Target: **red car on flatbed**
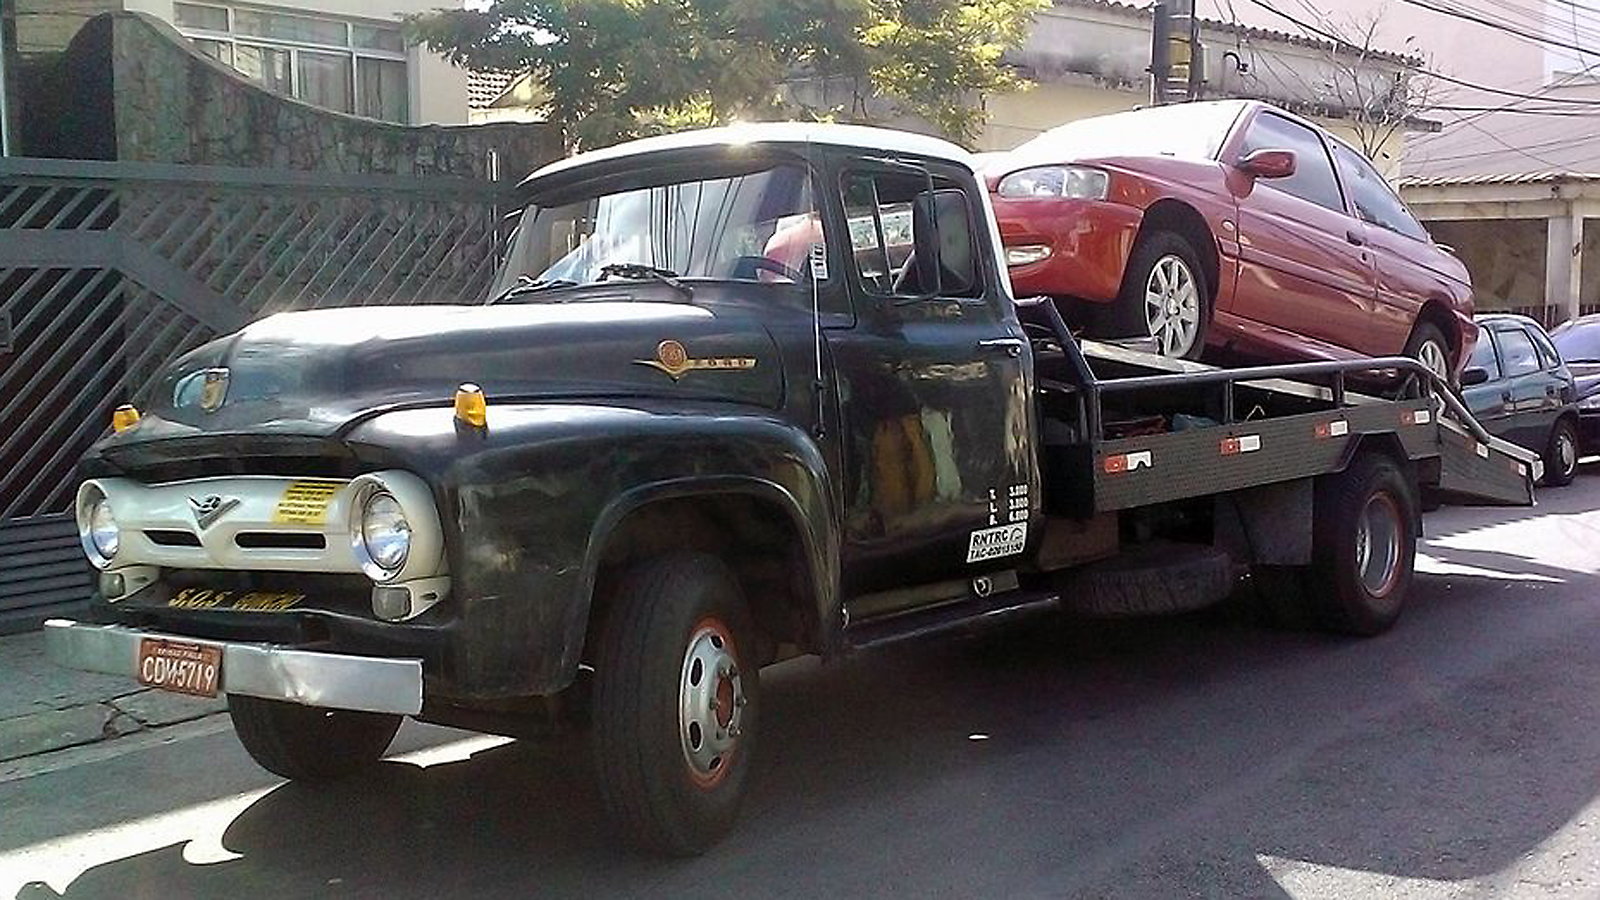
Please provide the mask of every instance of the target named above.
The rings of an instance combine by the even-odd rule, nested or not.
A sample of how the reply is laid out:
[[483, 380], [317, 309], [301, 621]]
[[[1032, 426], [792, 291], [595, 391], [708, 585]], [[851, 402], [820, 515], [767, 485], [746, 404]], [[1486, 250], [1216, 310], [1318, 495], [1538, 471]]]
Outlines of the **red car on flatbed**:
[[1476, 340], [1471, 284], [1463, 263], [1431, 238], [1362, 153], [1300, 117], [1257, 101], [1231, 100], [1156, 107], [1081, 120], [1053, 129], [1010, 152], [990, 155], [984, 167], [1017, 296], [1048, 295], [1056, 299], [1070, 321], [1096, 335], [1150, 335], [1164, 355], [1197, 359], [1204, 353], [1273, 362], [1407, 354], [1454, 381]]

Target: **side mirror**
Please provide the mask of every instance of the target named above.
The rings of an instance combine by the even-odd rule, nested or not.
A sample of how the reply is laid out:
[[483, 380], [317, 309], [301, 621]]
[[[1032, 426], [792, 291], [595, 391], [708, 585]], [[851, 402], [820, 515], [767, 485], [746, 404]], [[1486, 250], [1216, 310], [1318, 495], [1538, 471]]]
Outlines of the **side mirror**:
[[1489, 374], [1486, 369], [1479, 367], [1468, 367], [1462, 371], [1460, 378], [1460, 386], [1467, 387], [1483, 384], [1489, 381]]
[[923, 295], [965, 295], [976, 286], [978, 275], [969, 208], [963, 190], [947, 188], [921, 194], [913, 202], [913, 254], [911, 262], [915, 267], [916, 285]]
[[1254, 177], [1272, 179], [1292, 176], [1296, 170], [1296, 158], [1293, 150], [1265, 149], [1254, 150], [1240, 159], [1236, 164], [1236, 168]]

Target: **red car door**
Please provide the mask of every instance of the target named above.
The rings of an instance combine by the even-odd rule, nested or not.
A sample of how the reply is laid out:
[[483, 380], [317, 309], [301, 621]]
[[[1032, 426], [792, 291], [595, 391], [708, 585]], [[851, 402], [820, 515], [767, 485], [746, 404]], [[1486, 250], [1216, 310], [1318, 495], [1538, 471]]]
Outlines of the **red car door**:
[[1366, 247], [1367, 227], [1348, 213], [1325, 141], [1315, 129], [1270, 111], [1260, 111], [1247, 125], [1242, 140], [1231, 141], [1234, 162], [1258, 149], [1292, 150], [1296, 157], [1296, 172], [1284, 178], [1255, 178], [1235, 169], [1232, 179], [1239, 203], [1239, 281], [1233, 297], [1222, 309], [1265, 328], [1241, 324], [1247, 333], [1297, 356], [1340, 355], [1319, 344], [1365, 353], [1372, 344], [1369, 317], [1376, 293], [1374, 267]]
[[1370, 225], [1367, 230], [1368, 248], [1374, 262], [1376, 278], [1376, 301], [1368, 324], [1371, 355], [1399, 355], [1404, 349], [1423, 305], [1432, 297], [1449, 302], [1457, 290], [1446, 277], [1426, 264], [1428, 259], [1439, 255], [1425, 229], [1416, 221], [1377, 171], [1355, 150], [1335, 141], [1332, 147], [1340, 176], [1356, 215]]

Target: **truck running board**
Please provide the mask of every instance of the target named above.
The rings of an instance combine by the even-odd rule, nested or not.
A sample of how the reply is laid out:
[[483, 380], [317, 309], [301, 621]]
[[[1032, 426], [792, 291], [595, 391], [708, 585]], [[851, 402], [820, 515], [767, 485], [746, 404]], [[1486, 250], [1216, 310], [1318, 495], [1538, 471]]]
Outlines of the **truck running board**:
[[972, 597], [937, 606], [899, 614], [876, 617], [850, 624], [845, 631], [846, 640], [851, 647], [859, 649], [879, 646], [961, 628], [981, 620], [987, 622], [999, 619], [1051, 611], [1059, 608], [1059, 596], [1053, 591], [1024, 590], [1018, 589], [984, 597]]

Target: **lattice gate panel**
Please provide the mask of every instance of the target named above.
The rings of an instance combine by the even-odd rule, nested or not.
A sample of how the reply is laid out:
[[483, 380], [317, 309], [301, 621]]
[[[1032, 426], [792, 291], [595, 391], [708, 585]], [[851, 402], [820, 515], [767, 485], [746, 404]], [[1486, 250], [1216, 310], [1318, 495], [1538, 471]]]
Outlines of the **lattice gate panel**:
[[75, 546], [75, 530], [66, 514], [76, 490], [75, 462], [104, 431], [116, 404], [145, 398], [165, 364], [204, 342], [273, 312], [338, 305], [481, 302], [492, 278], [502, 195], [495, 186], [461, 180], [360, 177], [128, 164], [0, 159], [0, 324], [10, 323], [10, 347], [0, 346], [0, 633], [84, 597], [89, 581]]

